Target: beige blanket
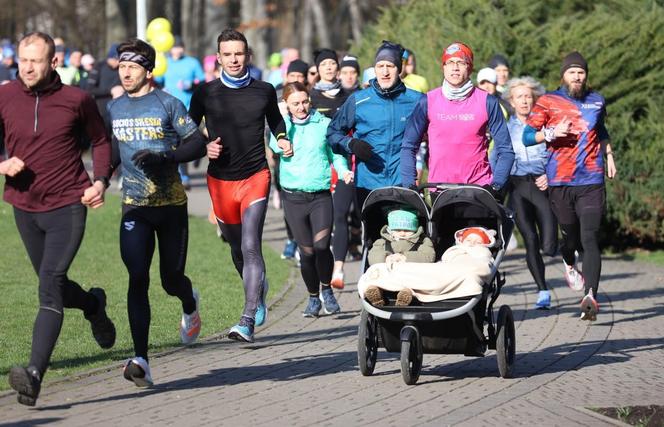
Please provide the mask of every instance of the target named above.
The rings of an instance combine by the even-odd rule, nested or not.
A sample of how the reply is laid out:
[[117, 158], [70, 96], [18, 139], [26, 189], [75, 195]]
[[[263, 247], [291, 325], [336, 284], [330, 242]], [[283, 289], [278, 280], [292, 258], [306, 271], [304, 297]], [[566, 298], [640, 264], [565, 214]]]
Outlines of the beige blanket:
[[440, 262], [434, 263], [395, 263], [390, 266], [384, 263], [372, 265], [361, 277], [358, 283], [358, 289], [360, 296], [364, 299], [364, 291], [370, 286], [377, 286], [382, 289], [390, 291], [399, 291], [405, 288], [409, 288], [420, 302], [430, 302], [476, 295], [482, 293], [482, 283], [490, 277], [493, 260], [490, 250], [483, 246], [475, 246], [455, 245], [447, 250], [443, 255]]

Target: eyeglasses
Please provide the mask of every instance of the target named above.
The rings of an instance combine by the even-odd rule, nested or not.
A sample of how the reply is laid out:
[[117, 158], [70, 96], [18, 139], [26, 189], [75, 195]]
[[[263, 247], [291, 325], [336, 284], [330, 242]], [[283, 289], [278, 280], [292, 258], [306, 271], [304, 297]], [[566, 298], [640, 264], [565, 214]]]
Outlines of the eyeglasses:
[[467, 62], [463, 61], [448, 61], [444, 63], [444, 65], [452, 67], [465, 68], [467, 68], [469, 64]]

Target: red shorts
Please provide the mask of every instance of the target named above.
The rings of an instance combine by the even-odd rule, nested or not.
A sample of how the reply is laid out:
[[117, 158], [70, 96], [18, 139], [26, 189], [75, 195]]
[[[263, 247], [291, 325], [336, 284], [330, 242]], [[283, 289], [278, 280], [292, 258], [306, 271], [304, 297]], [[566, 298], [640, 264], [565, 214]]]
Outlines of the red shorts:
[[257, 202], [267, 199], [269, 193], [270, 177], [269, 169], [264, 169], [247, 178], [242, 180], [222, 180], [207, 176], [208, 187], [215, 215], [218, 220], [225, 224], [241, 224], [243, 214], [246, 208]]

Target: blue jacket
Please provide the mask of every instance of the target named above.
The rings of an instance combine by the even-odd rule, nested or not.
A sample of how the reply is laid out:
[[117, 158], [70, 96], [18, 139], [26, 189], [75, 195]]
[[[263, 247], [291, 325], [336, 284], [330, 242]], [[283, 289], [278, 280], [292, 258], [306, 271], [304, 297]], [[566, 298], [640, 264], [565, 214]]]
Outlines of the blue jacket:
[[[336, 153], [352, 153], [348, 145], [352, 138], [363, 140], [372, 146], [373, 157], [367, 162], [357, 160], [355, 181], [357, 187], [371, 190], [386, 186], [401, 185], [400, 159], [401, 144], [408, 119], [423, 94], [407, 88], [401, 81], [393, 88], [387, 91], [382, 90], [374, 78], [367, 89], [352, 93], [336, 114], [328, 128], [327, 135], [328, 142]], [[354, 135], [349, 136], [352, 130]]]
[[545, 169], [549, 155], [545, 144], [539, 144], [532, 146], [525, 146], [522, 142], [522, 136], [526, 124], [521, 122], [514, 114], [509, 120], [507, 124], [513, 147], [515, 154], [515, 160], [510, 174], [518, 176], [531, 175], [541, 175], [545, 174]]

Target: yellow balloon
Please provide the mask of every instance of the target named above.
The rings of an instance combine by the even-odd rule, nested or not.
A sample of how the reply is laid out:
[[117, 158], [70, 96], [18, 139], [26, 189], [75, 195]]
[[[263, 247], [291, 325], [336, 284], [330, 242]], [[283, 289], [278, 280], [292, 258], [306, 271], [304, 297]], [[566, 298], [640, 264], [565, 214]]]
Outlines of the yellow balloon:
[[159, 32], [151, 39], [151, 43], [155, 50], [159, 52], [166, 52], [170, 50], [173, 46], [174, 42], [174, 36], [169, 32]]
[[146, 37], [150, 40], [154, 38], [158, 33], [165, 32], [171, 32], [171, 25], [167, 18], [159, 17], [152, 20], [148, 25], [146, 31]]
[[164, 53], [162, 52], [157, 52], [155, 60], [155, 66], [152, 72], [154, 77], [160, 77], [164, 75], [167, 69], [167, 59]]

